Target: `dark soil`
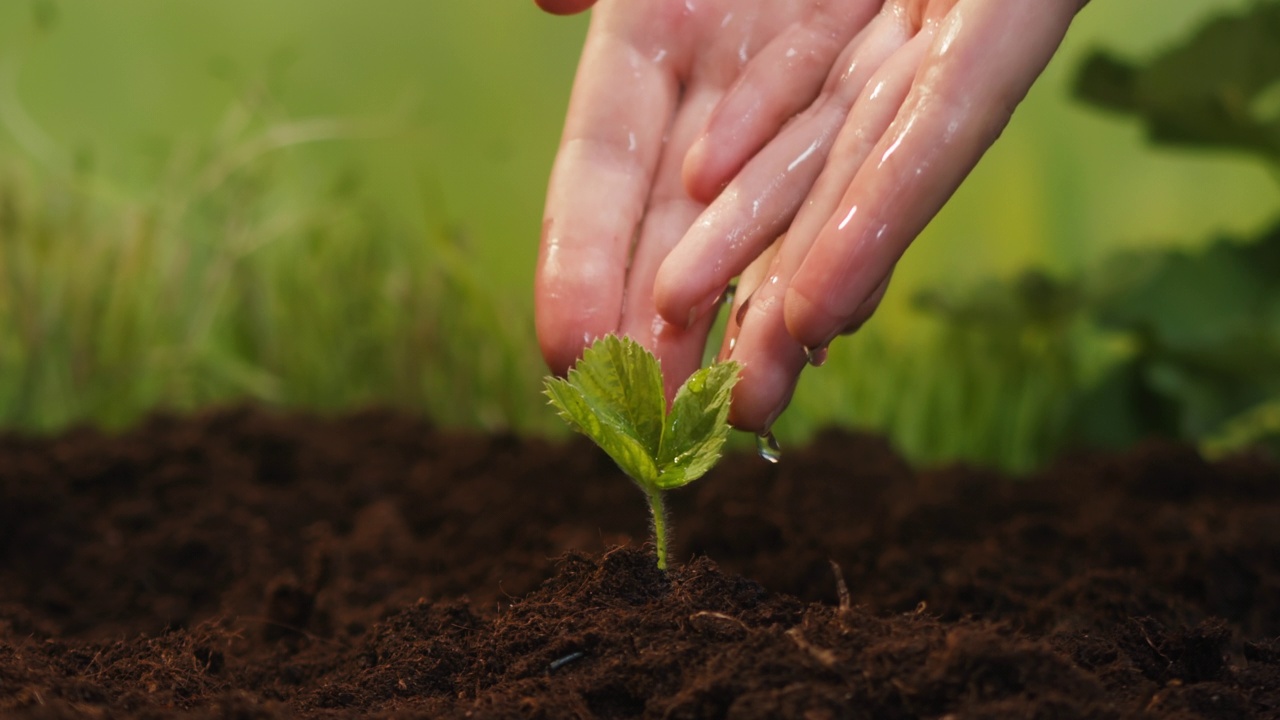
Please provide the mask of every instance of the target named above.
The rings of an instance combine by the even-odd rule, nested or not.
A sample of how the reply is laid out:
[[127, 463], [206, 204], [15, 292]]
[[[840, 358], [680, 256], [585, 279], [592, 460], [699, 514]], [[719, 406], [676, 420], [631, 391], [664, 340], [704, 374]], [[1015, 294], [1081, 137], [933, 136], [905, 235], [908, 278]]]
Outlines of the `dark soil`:
[[1026, 482], [963, 468], [915, 473], [879, 439], [832, 432], [773, 467], [753, 456], [731, 456], [704, 480], [671, 496], [679, 566], [665, 575], [653, 565], [641, 494], [592, 446], [441, 432], [422, 422], [383, 412], [324, 420], [239, 409], [186, 418], [160, 417], [119, 438], [78, 430], [50, 440], [0, 436], [0, 718], [136, 717], [907, 718], [1280, 718], [1280, 471], [1258, 458], [1209, 465], [1184, 447], [1153, 443], [1121, 456], [1075, 458]]

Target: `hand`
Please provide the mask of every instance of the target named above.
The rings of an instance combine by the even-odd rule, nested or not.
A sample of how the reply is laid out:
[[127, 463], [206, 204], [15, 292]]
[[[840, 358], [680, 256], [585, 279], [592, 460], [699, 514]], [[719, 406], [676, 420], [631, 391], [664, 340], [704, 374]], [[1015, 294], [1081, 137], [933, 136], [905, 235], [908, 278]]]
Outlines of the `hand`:
[[[662, 360], [670, 394], [699, 365], [720, 296], [733, 278], [740, 275], [731, 323], [720, 353], [745, 364], [730, 418], [742, 429], [766, 430], [788, 402], [807, 359], [817, 359], [835, 336], [855, 329], [871, 315], [883, 294], [893, 265], [989, 147], [1053, 53], [1082, 2], [1071, 0], [605, 0], [592, 19], [548, 193], [536, 287], [536, 320], [542, 351], [553, 371], [563, 372], [593, 337], [620, 331], [647, 345]], [[568, 12], [588, 8], [591, 0], [538, 0], [549, 11]]]

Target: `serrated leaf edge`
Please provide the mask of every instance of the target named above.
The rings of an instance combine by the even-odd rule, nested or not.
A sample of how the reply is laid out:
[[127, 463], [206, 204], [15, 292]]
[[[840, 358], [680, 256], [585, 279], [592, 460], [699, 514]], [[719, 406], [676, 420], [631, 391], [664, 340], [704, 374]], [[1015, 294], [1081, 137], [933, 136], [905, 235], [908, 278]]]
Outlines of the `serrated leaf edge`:
[[[610, 357], [602, 361], [623, 368], [610, 350], [619, 349], [626, 358], [629, 350], [636, 350], [656, 362], [661, 389], [661, 363], [647, 350], [630, 338], [607, 334], [588, 347], [579, 363], [569, 370], [565, 378], [548, 377], [544, 379], [544, 393], [559, 416], [575, 431], [589, 438], [604, 450], [629, 477], [646, 490], [668, 490], [684, 486], [701, 477], [718, 461], [731, 430], [727, 420], [732, 389], [740, 379], [741, 365], [733, 361], [716, 362], [695, 372], [678, 389], [670, 408], [662, 397], [663, 410], [657, 452], [650, 452], [643, 441], [601, 414], [582, 389], [580, 365], [608, 352]], [[704, 413], [712, 407], [715, 415], [710, 433], [692, 441], [687, 448], [663, 461], [672, 439], [673, 416], [679, 404], [695, 394], [702, 395], [708, 390], [707, 399], [698, 409]], [[589, 424], [575, 417], [565, 400], [572, 396], [594, 422]], [[704, 391], [692, 390], [697, 383], [704, 384]], [[627, 416], [627, 412], [615, 412], [620, 416]]]

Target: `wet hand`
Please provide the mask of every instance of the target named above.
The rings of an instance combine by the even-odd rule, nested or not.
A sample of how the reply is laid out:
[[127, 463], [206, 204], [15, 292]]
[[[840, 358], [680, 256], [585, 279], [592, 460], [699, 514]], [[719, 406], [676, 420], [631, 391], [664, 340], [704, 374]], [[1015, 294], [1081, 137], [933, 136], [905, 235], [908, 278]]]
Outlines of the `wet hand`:
[[[668, 379], [677, 384], [698, 366], [719, 298], [732, 278], [741, 275], [722, 353], [745, 365], [734, 397], [733, 422], [746, 429], [766, 429], [786, 405], [807, 359], [819, 359], [831, 339], [862, 324], [878, 304], [894, 264], [1003, 128], [1014, 108], [1052, 55], [1081, 3], [1010, 0], [735, 2], [731, 0], [649, 0], [602, 4], [593, 19], [548, 197], [537, 283], [537, 323], [544, 354], [554, 370], [567, 368], [590, 337], [612, 331], [630, 334], [662, 358]], [[584, 0], [539, 0], [561, 12], [582, 8]]]

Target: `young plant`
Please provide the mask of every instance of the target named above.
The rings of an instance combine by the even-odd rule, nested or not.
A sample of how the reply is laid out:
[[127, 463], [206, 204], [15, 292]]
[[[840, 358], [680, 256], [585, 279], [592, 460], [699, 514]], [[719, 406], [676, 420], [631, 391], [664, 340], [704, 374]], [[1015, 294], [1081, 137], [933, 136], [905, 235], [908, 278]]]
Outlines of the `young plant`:
[[651, 353], [632, 339], [608, 334], [591, 345], [565, 379], [547, 377], [545, 393], [566, 423], [599, 445], [646, 495], [651, 510], [658, 568], [667, 569], [668, 535], [662, 492], [686, 485], [706, 473], [718, 460], [730, 430], [727, 420], [731, 390], [738, 380], [740, 365], [723, 361], [697, 371], [680, 387], [668, 411], [659, 361]]

